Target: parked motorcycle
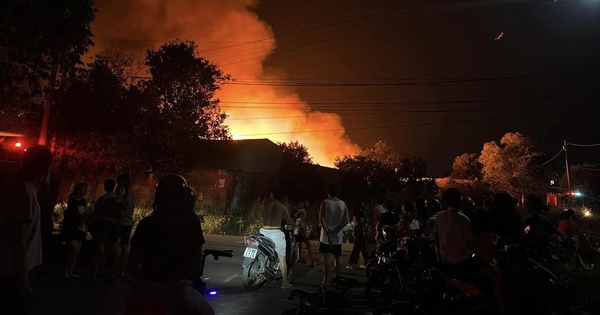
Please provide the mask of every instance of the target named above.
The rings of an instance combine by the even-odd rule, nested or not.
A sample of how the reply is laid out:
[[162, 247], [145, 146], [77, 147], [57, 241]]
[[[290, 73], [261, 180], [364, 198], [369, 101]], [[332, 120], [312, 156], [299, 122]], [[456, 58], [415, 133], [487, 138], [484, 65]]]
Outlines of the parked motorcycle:
[[[246, 248], [243, 255], [244, 259], [242, 265], [243, 269], [243, 285], [247, 290], [252, 291], [257, 289], [264, 284], [271, 281], [276, 280], [281, 278], [278, 255], [275, 251], [275, 243], [269, 238], [261, 234], [257, 235], [252, 235], [245, 238]], [[288, 274], [291, 274], [294, 260], [293, 257], [295, 242], [295, 238], [293, 234], [293, 228], [287, 224], [282, 230], [286, 235], [286, 259], [288, 263]]]

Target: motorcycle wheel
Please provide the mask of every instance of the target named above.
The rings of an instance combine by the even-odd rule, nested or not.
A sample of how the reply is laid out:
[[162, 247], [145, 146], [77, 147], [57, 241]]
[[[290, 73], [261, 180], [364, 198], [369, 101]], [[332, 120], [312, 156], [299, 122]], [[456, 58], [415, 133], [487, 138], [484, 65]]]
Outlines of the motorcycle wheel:
[[263, 283], [262, 279], [261, 270], [264, 271], [265, 268], [264, 263], [265, 259], [262, 253], [258, 253], [258, 254], [253, 262], [243, 270], [243, 282], [244, 288], [248, 290], [248, 291], [252, 291], [258, 289]]
[[397, 276], [393, 266], [385, 264], [387, 265], [380, 265], [373, 269], [365, 287], [365, 298], [369, 303], [369, 307], [378, 307], [388, 305], [394, 300], [399, 298], [401, 284]]
[[373, 270], [378, 264], [376, 259], [371, 259], [370, 262], [369, 260], [365, 266], [365, 267], [364, 271], [365, 277], [368, 281], [370, 277], [373, 271]]

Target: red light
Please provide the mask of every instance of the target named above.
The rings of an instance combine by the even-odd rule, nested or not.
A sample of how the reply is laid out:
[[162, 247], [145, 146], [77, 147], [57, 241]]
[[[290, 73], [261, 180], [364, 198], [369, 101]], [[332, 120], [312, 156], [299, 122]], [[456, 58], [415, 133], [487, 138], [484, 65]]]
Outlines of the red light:
[[22, 143], [20, 142], [16, 142], [15, 145], [15, 147], [19, 147], [18, 148], [22, 147]]

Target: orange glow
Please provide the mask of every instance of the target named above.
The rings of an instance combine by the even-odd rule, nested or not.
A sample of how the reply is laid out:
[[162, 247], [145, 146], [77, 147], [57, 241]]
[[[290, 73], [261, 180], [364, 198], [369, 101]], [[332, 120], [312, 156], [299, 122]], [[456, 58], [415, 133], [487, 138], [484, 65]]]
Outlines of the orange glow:
[[245, 139], [243, 135], [236, 133], [237, 134], [233, 134], [232, 137], [233, 140], [240, 140]]
[[22, 143], [20, 142], [16, 142], [15, 145], [15, 147], [21, 148], [22, 147]]
[[[251, 10], [258, 2], [254, 0], [209, 0], [203, 1], [129, 0], [126, 5], [117, 1], [97, 2], [98, 14], [93, 26], [96, 39], [123, 39], [111, 41], [98, 41], [90, 53], [98, 53], [102, 48], [111, 43], [133, 51], [139, 51], [150, 46], [157, 47], [165, 41], [175, 39], [192, 39], [198, 44], [200, 55], [218, 65], [223, 72], [231, 75], [233, 79], [248, 80], [280, 80], [286, 77], [284, 69], [264, 69], [263, 64], [277, 47], [272, 28]], [[221, 107], [230, 117], [224, 122], [229, 126], [234, 139], [266, 138], [281, 142], [298, 141], [307, 147], [315, 162], [327, 166], [332, 166], [336, 156], [342, 156], [356, 153], [360, 148], [346, 136], [340, 115], [315, 111], [291, 88], [268, 86], [225, 85], [217, 96], [222, 102]]]

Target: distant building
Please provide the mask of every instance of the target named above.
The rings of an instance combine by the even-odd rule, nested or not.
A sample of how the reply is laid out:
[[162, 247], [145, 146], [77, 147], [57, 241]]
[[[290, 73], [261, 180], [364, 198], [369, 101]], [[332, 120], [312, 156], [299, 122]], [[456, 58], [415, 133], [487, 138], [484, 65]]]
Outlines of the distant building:
[[272, 188], [279, 183], [283, 153], [279, 146], [267, 139], [253, 139], [249, 140], [203, 140], [197, 148], [200, 158], [196, 163], [194, 170], [188, 173], [186, 177], [190, 186], [197, 190], [198, 204], [201, 208], [216, 207], [229, 213], [241, 213], [254, 202], [267, 195]]

